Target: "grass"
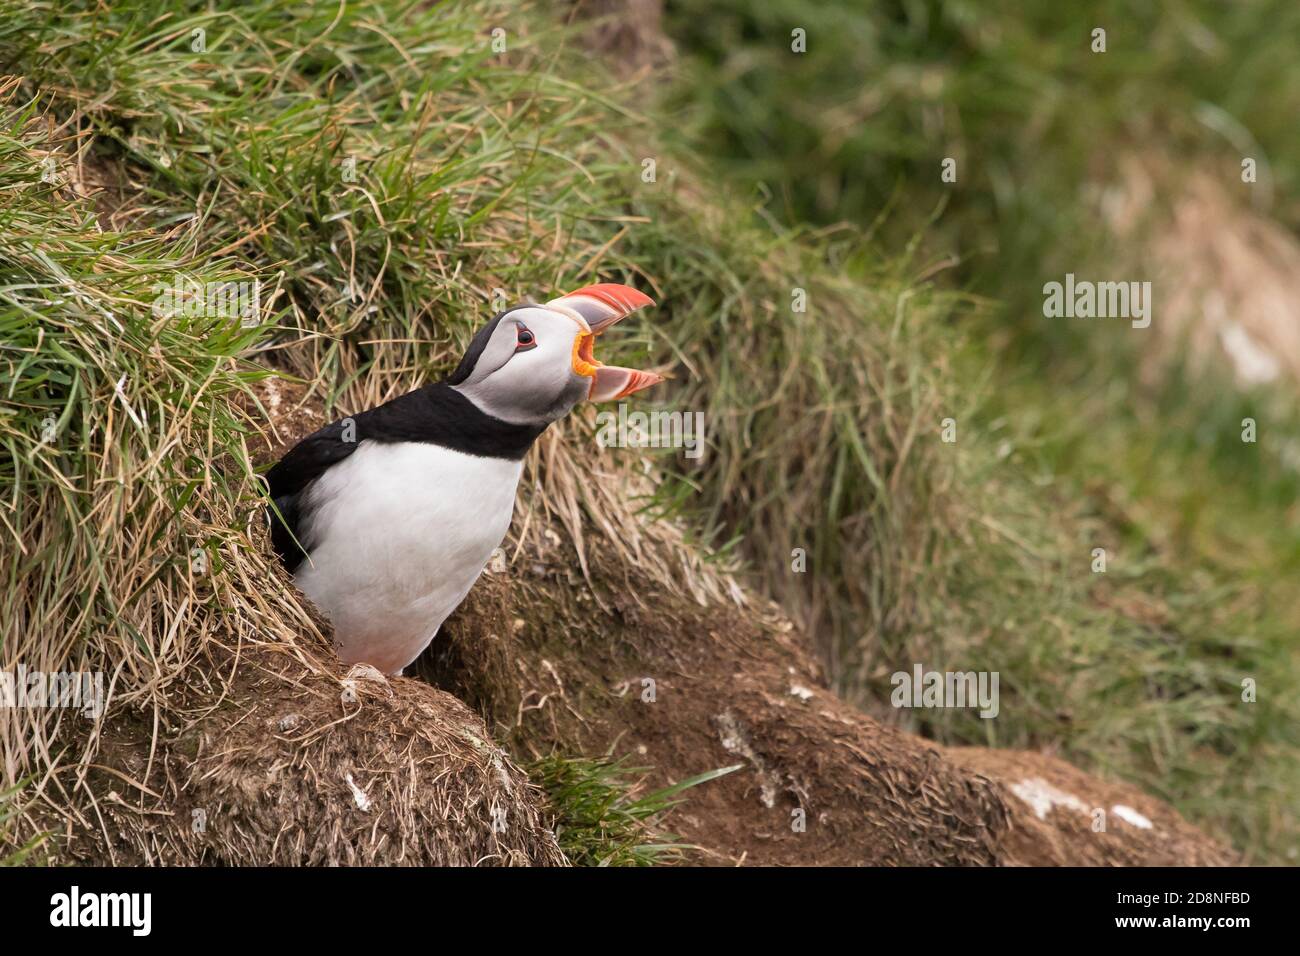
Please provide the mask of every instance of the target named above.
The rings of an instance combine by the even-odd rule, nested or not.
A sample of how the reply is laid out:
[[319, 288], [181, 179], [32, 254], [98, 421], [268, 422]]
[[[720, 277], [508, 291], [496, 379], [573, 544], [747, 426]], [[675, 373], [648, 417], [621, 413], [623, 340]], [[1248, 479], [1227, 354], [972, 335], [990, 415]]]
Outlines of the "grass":
[[[13, 93], [32, 129], [15, 138], [13, 165], [37, 169], [24, 150], [53, 152], [60, 168], [107, 174], [110, 210], [93, 210], [73, 195], [23, 192], [17, 207], [75, 224], [79, 241], [122, 253], [113, 261], [131, 274], [100, 277], [128, 342], [101, 322], [40, 323], [37, 310], [13, 305], [14, 322], [22, 322], [7, 407], [29, 445], [48, 406], [60, 408], [61, 473], [72, 475], [77, 498], [52, 504], [40, 484], [15, 475], [5, 489], [23, 516], [14, 536], [49, 543], [7, 576], [28, 586], [12, 594], [5, 622], [6, 655], [30, 657], [36, 640], [51, 665], [94, 651], [91, 662], [124, 663], [123, 698], [156, 700], [216, 628], [288, 630], [302, 621], [291, 608], [249, 607], [268, 571], [243, 531], [257, 495], [246, 471], [208, 468], [225, 453], [245, 463], [236, 396], [264, 362], [301, 374], [333, 404], [354, 408], [375, 403], [447, 368], [502, 289], [510, 300], [546, 294], [594, 279], [629, 277], [654, 291], [662, 306], [641, 337], [619, 334], [624, 350], [656, 356], [682, 370], [679, 405], [706, 410], [718, 424], [705, 470], [662, 483], [659, 507], [702, 518], [732, 535], [751, 512], [754, 537], [779, 541], [778, 566], [791, 547], [814, 547], [818, 516], [792, 511], [787, 491], [806, 503], [829, 495], [830, 516], [866, 545], [870, 527], [849, 528], [868, 507], [893, 531], [868, 544], [881, 569], [883, 602], [906, 601], [911, 558], [894, 553], [931, 500], [919, 446], [902, 468], [915, 428], [882, 414], [928, 415], [934, 383], [927, 366], [908, 362], [929, 296], [888, 265], [878, 268], [879, 290], [837, 276], [835, 266], [869, 253], [760, 228], [735, 229], [750, 213], [728, 202], [704, 203], [687, 167], [650, 189], [639, 181], [646, 123], [614, 101], [579, 88], [555, 70], [564, 36], [497, 4], [440, 7], [372, 2], [333, 9], [255, 3], [225, 16], [183, 6], [161, 14], [150, 4], [27, 6], [0, 23], [0, 60], [24, 77]], [[263, 281], [264, 323], [252, 329], [172, 326], [151, 313], [150, 280], [181, 270], [214, 281], [232, 274]], [[850, 477], [866, 461], [899, 486], [921, 482], [898, 517], [885, 515], [894, 505]], [[42, 361], [58, 365], [64, 353], [98, 372], [93, 387], [32, 376]], [[214, 591], [194, 587], [187, 556], [205, 542], [212, 554]], [[29, 743], [53, 732], [30, 727], [7, 743], [20, 767], [39, 761]], [[494, 56], [483, 27], [497, 21], [512, 26], [512, 54]], [[792, 323], [784, 306], [796, 285], [811, 291], [814, 313]], [[856, 435], [852, 459], [836, 458], [819, 444], [834, 434]], [[798, 469], [776, 451], [799, 433], [810, 456]], [[117, 383], [152, 412], [127, 426]], [[628, 503], [598, 511], [601, 523], [636, 524]], [[871, 370], [864, 400], [844, 403], [839, 392]], [[79, 279], [105, 267], [88, 254], [66, 266]], [[110, 514], [115, 547], [104, 553], [95, 516]], [[43, 142], [43, 118], [73, 138], [73, 144]], [[190, 49], [196, 27], [208, 29], [205, 52]], [[682, 587], [676, 563], [662, 561], [665, 580]], [[21, 622], [52, 619], [37, 640]], [[356, 183], [341, 174], [347, 157], [359, 163]], [[60, 618], [74, 594], [85, 613]], [[907, 346], [906, 356], [889, 359], [890, 340]], [[35, 557], [68, 554], [65, 569]], [[869, 336], [858, 329], [864, 311], [874, 316]], [[196, 538], [166, 538], [180, 526]], [[220, 608], [225, 621], [197, 615]], [[833, 599], [834, 578], [818, 587]]]
[[561, 849], [573, 864], [587, 866], [634, 866], [667, 865], [682, 861], [684, 851], [695, 849], [661, 830], [669, 810], [683, 802], [682, 793], [741, 768], [737, 765], [706, 772], [665, 788], [634, 796], [638, 782], [650, 769], [629, 766], [623, 757], [576, 758], [553, 755], [535, 761], [528, 769], [530, 778], [542, 787], [555, 814], [554, 830]]
[[[812, 623], [842, 686], [871, 703], [893, 669], [918, 661], [1003, 670], [1004, 715], [991, 742], [1054, 746], [1151, 787], [1262, 858], [1294, 839], [1296, 821], [1259, 798], [1269, 787], [1295, 793], [1285, 771], [1294, 683], [1273, 636], [1255, 627], [1250, 597], [1167, 577], [1168, 551], [1123, 550], [1115, 593], [1099, 600], [1083, 567], [1101, 521], [1070, 506], [1077, 443], [1004, 422], [982, 352], [967, 337], [990, 306], [926, 282], [944, 260], [922, 245], [932, 225], [892, 219], [880, 229], [782, 226], [712, 184], [718, 176], [686, 147], [663, 142], [664, 112], [629, 108], [635, 92], [570, 74], [571, 37], [533, 12], [490, 1], [429, 5], [369, 0], [340, 7], [255, 1], [221, 13], [200, 4], [28, 4], [0, 20], [0, 66], [23, 77], [9, 85], [1, 160], [8, 201], [0, 212], [0, 415], [10, 461], [0, 475], [6, 531], [27, 550], [4, 550], [3, 658], [120, 670], [115, 700], [167, 709], [167, 691], [211, 640], [307, 627], [291, 597], [266, 593], [270, 570], [247, 530], [259, 500], [243, 444], [252, 426], [239, 397], [268, 364], [302, 376], [336, 409], [366, 407], [445, 372], [502, 289], [507, 299], [542, 296], [596, 279], [636, 281], [661, 303], [649, 320], [618, 334], [619, 363], [657, 363], [676, 374], [668, 403], [708, 415], [710, 447], [700, 464], [657, 456], [654, 499], [606, 507], [575, 479], [561, 490], [595, 522], [632, 529], [638, 507], [682, 517], [716, 555], [747, 560], [765, 590]], [[559, 763], [545, 770], [570, 804], [575, 854], [635, 859], [636, 827], [659, 812], [632, 810], [612, 765]], [[155, 315], [153, 282], [179, 272], [207, 281], [255, 277], [265, 289], [259, 324]], [[47, 713], [3, 739], [7, 767], [44, 768], [40, 743], [77, 730]], [[556, 483], [580, 472], [563, 446], [528, 506], [578, 536], [582, 526], [551, 510]], [[951, 739], [988, 740], [989, 724], [937, 714], [919, 729]], [[1227, 693], [1240, 672], [1280, 689], [1247, 713]], [[111, 184], [96, 208], [77, 189], [92, 174]], [[189, 561], [195, 547], [208, 550], [213, 573], [196, 579]], [[1170, 610], [1164, 619], [1131, 602], [1154, 591]], [[45, 154], [66, 174], [61, 186], [39, 182]], [[957, 445], [937, 441], [941, 420], [962, 423]], [[40, 422], [53, 413], [60, 442], [40, 443]], [[76, 774], [62, 766], [49, 786], [74, 791]], [[1233, 627], [1258, 637], [1226, 646], [1216, 635]], [[492, 51], [489, 28], [507, 29], [508, 52]], [[791, 573], [791, 551], [807, 551], [810, 573]], [[645, 157], [659, 160], [655, 184], [640, 179]], [[93, 744], [71, 752], [73, 764], [93, 760]], [[1177, 704], [1154, 709], [1149, 685]], [[592, 423], [565, 426], [572, 445]], [[681, 588], [679, 569], [665, 563], [663, 577]]]
[[[217, 283], [237, 274], [225, 259], [193, 260], [164, 238], [142, 232], [104, 232], [72, 196], [67, 163], [86, 143], [66, 128], [51, 130], [36, 102], [21, 100], [10, 83], [0, 128], [0, 158], [7, 201], [0, 205], [0, 362], [3, 525], [8, 540], [0, 566], [5, 585], [0, 641], [6, 668], [22, 661], [32, 671], [104, 670], [135, 694], [156, 695], [193, 654], [194, 644], [174, 637], [178, 620], [187, 620], [196, 639], [212, 626], [211, 615], [243, 603], [198, 582], [190, 570], [195, 553], [207, 553], [218, 570], [231, 552], [234, 493], [208, 465], [211, 456], [240, 446], [243, 425], [226, 400], [254, 374], [235, 361], [261, 333], [221, 319], [155, 314], [156, 281], [179, 272]], [[51, 710], [23, 709], [4, 725], [2, 740], [8, 766], [32, 769], [44, 745], [79, 718]], [[64, 174], [54, 182], [42, 181], [42, 157], [62, 156]]]
[[[818, 597], [847, 622], [871, 614], [869, 626], [903, 616], [939, 504], [919, 432], [936, 411], [940, 352], [923, 335], [927, 316], [944, 305], [855, 239], [822, 241], [758, 227], [734, 229], [750, 212], [725, 200], [707, 204], [686, 163], [665, 156], [662, 182], [643, 188], [640, 156], [654, 146], [640, 118], [576, 87], [549, 67], [562, 37], [522, 33], [511, 57], [493, 59], [481, 27], [506, 15], [499, 6], [468, 4], [434, 11], [377, 3], [351, 6], [337, 22], [324, 10], [253, 5], [215, 25], [208, 14], [151, 16], [130, 4], [58, 15], [38, 5], [0, 28], [0, 50], [90, 132], [98, 159], [123, 169], [139, 188], [130, 205], [141, 223], [169, 230], [181, 249], [227, 250], [275, 290], [284, 329], [258, 347], [350, 407], [373, 403], [441, 370], [486, 315], [495, 288], [514, 299], [574, 286], [594, 275], [639, 277], [662, 301], [649, 334], [622, 347], [655, 354], [681, 370], [677, 405], [705, 411], [718, 425], [703, 471], [663, 485], [661, 500], [729, 536], [742, 532], [776, 545], [763, 563], [784, 570], [792, 548], [816, 549], [828, 568], [843, 552], [869, 559], [875, 577], [845, 599], [840, 575], [817, 578]], [[190, 52], [189, 31], [200, 22], [210, 28], [206, 55]], [[810, 292], [811, 312], [795, 314], [787, 308], [795, 287]], [[856, 262], [871, 270], [872, 287], [838, 272]], [[355, 155], [363, 181], [344, 182], [340, 162]], [[887, 479], [900, 493], [881, 495]]]
[[6, 851], [0, 854], [0, 867], [21, 865], [32, 858], [46, 841], [48, 833], [40, 833], [23, 842], [6, 838], [7, 832], [17, 813], [15, 805], [23, 788], [29, 781], [21, 781], [11, 787], [0, 789], [0, 847], [7, 847]]

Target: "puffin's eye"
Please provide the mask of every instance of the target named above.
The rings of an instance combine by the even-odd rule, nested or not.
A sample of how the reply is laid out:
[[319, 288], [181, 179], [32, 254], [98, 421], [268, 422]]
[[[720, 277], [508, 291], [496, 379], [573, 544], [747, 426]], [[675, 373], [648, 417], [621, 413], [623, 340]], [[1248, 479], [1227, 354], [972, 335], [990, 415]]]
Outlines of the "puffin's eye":
[[533, 347], [536, 342], [534, 334], [523, 325], [519, 325], [517, 332], [517, 349], [525, 349]]

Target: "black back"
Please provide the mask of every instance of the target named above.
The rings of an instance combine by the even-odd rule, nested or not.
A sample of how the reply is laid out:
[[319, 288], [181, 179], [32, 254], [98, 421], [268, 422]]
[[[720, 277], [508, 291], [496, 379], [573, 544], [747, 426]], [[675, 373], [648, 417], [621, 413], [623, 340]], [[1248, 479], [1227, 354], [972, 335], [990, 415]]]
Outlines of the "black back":
[[296, 444], [265, 476], [274, 508], [268, 508], [273, 547], [291, 573], [301, 564], [313, 542], [302, 540], [310, 510], [305, 500], [307, 491], [326, 470], [350, 456], [362, 441], [431, 443], [476, 456], [521, 460], [546, 425], [513, 425], [485, 413], [448, 384], [459, 375], [462, 381], [478, 355], [500, 316], [479, 332], [456, 373], [448, 381], [432, 384], [352, 417], [354, 435], [345, 434], [346, 418], [329, 424]]

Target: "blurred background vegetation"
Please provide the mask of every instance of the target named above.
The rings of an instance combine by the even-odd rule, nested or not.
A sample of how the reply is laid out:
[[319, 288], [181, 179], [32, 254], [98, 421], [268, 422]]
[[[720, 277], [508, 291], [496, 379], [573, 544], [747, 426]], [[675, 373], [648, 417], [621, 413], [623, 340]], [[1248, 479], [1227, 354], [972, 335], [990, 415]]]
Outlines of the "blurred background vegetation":
[[[860, 230], [884, 259], [911, 249], [911, 271], [961, 295], [963, 304], [946, 322], [963, 333], [957, 387], [970, 397], [967, 440], [998, 446], [996, 456], [1020, 463], [1032, 487], [1023, 499], [999, 490], [989, 515], [1031, 514], [1045, 505], [1077, 519], [1076, 562], [1059, 576], [1022, 573], [1016, 559], [987, 550], [983, 560], [1001, 568], [995, 585], [976, 572], [957, 600], [983, 608], [990, 629], [971, 643], [906, 630], [874, 636], [835, 674], [846, 691], [879, 700], [897, 661], [976, 656], [1011, 680], [1029, 704], [996, 721], [999, 743], [1062, 744], [1076, 759], [1133, 774], [1192, 813], [1257, 819], [1249, 845], [1273, 859], [1296, 859], [1295, 829], [1279, 845], [1265, 837], [1282, 807], [1297, 798], [1295, 708], [1249, 718], [1240, 705], [1221, 706], [1228, 675], [1207, 680], [1212, 661], [1229, 661], [1275, 695], [1295, 695], [1300, 617], [1300, 471], [1295, 377], [1242, 383], [1222, 354], [1199, 361], [1193, 347], [1208, 295], [1190, 302], [1176, 287], [1202, 281], [1236, 315], [1240, 294], [1270, 268], [1274, 250], [1256, 239], [1250, 219], [1265, 220], [1293, 241], [1300, 216], [1300, 9], [1288, 2], [905, 2], [845, 3], [668, 0], [664, 28], [677, 47], [665, 124], [768, 216], [788, 226]], [[1044, 319], [1042, 286], [1068, 272], [1092, 279], [1155, 279], [1154, 322], [1170, 328], [1173, 309], [1185, 313], [1172, 334], [1146, 335], [1124, 323]], [[982, 727], [930, 711], [918, 716], [922, 730], [948, 740], [982, 741]], [[1135, 588], [1122, 600], [1087, 579], [1089, 543], [1109, 548], [1109, 576]], [[1300, 325], [1300, 286], [1292, 275], [1289, 298], [1272, 304], [1276, 324]], [[1186, 215], [1184, 196], [1199, 197], [1203, 179], [1222, 195], [1203, 218]], [[1220, 264], [1211, 245], [1235, 240], [1261, 260]], [[1139, 742], [1181, 734], [1190, 745], [1175, 756]], [[1244, 418], [1258, 422], [1259, 444], [1242, 443]], [[1124, 613], [1091, 619], [1087, 607], [1121, 606]], [[956, 159], [957, 182], [941, 181], [941, 162]], [[1257, 182], [1242, 183], [1244, 157], [1256, 161]], [[790, 49], [795, 29], [806, 32], [806, 53]], [[1105, 53], [1093, 52], [1094, 29], [1105, 29]], [[1075, 673], [1069, 682], [1040, 680], [1052, 673]]]

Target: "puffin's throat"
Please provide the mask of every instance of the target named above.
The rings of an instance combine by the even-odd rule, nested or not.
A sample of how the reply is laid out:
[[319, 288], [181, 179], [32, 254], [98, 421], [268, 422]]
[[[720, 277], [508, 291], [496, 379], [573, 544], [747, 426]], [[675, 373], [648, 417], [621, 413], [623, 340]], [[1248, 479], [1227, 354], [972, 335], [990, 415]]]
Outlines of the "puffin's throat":
[[595, 334], [588, 332], [580, 332], [575, 339], [572, 354], [572, 367], [577, 374], [588, 377], [594, 376], [601, 363], [595, 359], [594, 354]]

